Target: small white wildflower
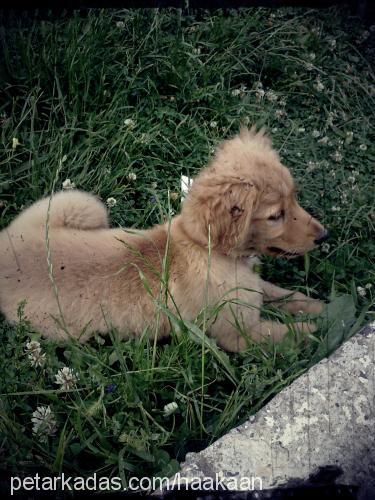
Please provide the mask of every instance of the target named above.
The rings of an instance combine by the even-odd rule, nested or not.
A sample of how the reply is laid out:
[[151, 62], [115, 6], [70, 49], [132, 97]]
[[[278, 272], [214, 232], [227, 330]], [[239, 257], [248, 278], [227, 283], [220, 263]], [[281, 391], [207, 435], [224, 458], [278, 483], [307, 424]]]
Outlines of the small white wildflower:
[[323, 84], [319, 78], [318, 78], [315, 83], [314, 87], [318, 92], [322, 92], [325, 88], [324, 84]]
[[218, 124], [216, 121], [211, 121], [210, 123], [210, 127], [213, 128], [217, 128]]
[[355, 176], [349, 176], [348, 179], [349, 182], [354, 183], [356, 182], [356, 180]]
[[346, 144], [350, 144], [353, 140], [354, 136], [354, 133], [352, 131], [348, 131], [346, 134], [345, 142]]
[[233, 97], [234, 96], [239, 96], [241, 92], [240, 89], [233, 89], [231, 93]]
[[336, 162], [341, 162], [343, 157], [343, 156], [340, 152], [336, 150], [331, 156], [332, 159]]
[[330, 248], [330, 244], [325, 242], [321, 245], [321, 248], [322, 252], [327, 253], [329, 252]]
[[62, 188], [65, 190], [74, 189], [76, 186], [74, 182], [70, 182], [72, 181], [68, 178], [62, 184]]
[[178, 405], [175, 401], [165, 405], [164, 408], [163, 412], [165, 417], [167, 417], [171, 415], [177, 411], [178, 409]]
[[373, 286], [373, 284], [372, 283], [368, 283], [365, 285], [365, 289], [369, 289], [368, 290], [372, 288]]
[[360, 144], [359, 149], [362, 151], [366, 151], [367, 149], [367, 145], [365, 144]]
[[342, 209], [340, 207], [332, 206], [331, 209], [333, 212], [338, 212]]
[[175, 96], [170, 96], [169, 100], [173, 102], [175, 101]]
[[285, 107], [286, 105], [286, 99], [284, 98], [280, 100], [279, 103], [280, 106]]
[[318, 138], [320, 135], [320, 131], [319, 131], [315, 129], [315, 130], [312, 131], [312, 137], [314, 138]]
[[330, 173], [333, 178], [336, 178], [336, 174], [335, 170], [331, 170]]
[[42, 441], [46, 441], [47, 436], [51, 436], [55, 434], [57, 430], [56, 420], [50, 406], [39, 406], [32, 414], [31, 420], [33, 424], [32, 433], [38, 435]]
[[137, 175], [133, 172], [130, 172], [127, 176], [128, 180], [131, 181], [135, 181], [137, 179]]
[[123, 28], [125, 27], [125, 23], [122, 21], [117, 21], [116, 23], [116, 27], [119, 28]]
[[266, 92], [266, 99], [271, 102], [276, 102], [278, 100], [278, 96], [277, 95], [273, 90], [270, 90]]
[[265, 96], [265, 92], [262, 88], [258, 88], [255, 93], [257, 100], [261, 100]]
[[366, 295], [366, 289], [360, 286], [358, 286], [357, 289], [358, 295], [362, 296], [360, 297], [365, 297]]
[[109, 197], [106, 201], [107, 206], [110, 208], [114, 207], [117, 203], [117, 200], [113, 197]]
[[333, 50], [336, 46], [336, 39], [328, 39], [328, 43], [329, 45], [331, 50]]
[[286, 112], [282, 109], [277, 109], [275, 112], [275, 117], [278, 119], [280, 119], [286, 115]]
[[124, 125], [131, 129], [135, 127], [135, 125], [136, 125], [134, 120], [130, 118], [128, 118], [124, 120]]
[[12, 148], [14, 151], [17, 147], [18, 146], [21, 144], [18, 139], [18, 138], [13, 137], [12, 140]]
[[273, 128], [272, 129], [272, 133], [275, 133], [279, 130], [277, 129], [279, 128], [275, 127]]
[[151, 185], [151, 189], [156, 190], [157, 188], [157, 183], [156, 182], [152, 182]]
[[318, 140], [318, 143], [325, 145], [327, 145], [329, 141], [329, 138], [326, 136], [324, 136], [324, 137]]
[[315, 170], [317, 168], [318, 164], [310, 160], [309, 162], [308, 160], [307, 172], [311, 172]]
[[46, 354], [42, 352], [41, 346], [39, 342], [37, 341], [31, 341], [26, 343], [25, 354], [27, 354], [27, 356], [30, 362], [32, 367], [40, 367], [44, 365], [46, 360]]
[[305, 132], [305, 128], [303, 127], [301, 127], [296, 130], [300, 133], [304, 133]]
[[78, 376], [71, 368], [67, 367], [63, 367], [63, 368], [59, 370], [57, 374], [55, 376], [55, 382], [56, 384], [61, 386], [60, 388], [63, 390], [68, 390], [74, 388], [78, 380]]
[[201, 48], [197, 47], [199, 48], [194, 48], [193, 51], [194, 54], [199, 55], [201, 54]]
[[312, 71], [314, 67], [312, 63], [310, 62], [306, 62], [308, 63], [305, 63], [306, 68], [308, 71]]
[[310, 52], [308, 56], [311, 61], [315, 60], [316, 56], [316, 54], [312, 52], [311, 54]]

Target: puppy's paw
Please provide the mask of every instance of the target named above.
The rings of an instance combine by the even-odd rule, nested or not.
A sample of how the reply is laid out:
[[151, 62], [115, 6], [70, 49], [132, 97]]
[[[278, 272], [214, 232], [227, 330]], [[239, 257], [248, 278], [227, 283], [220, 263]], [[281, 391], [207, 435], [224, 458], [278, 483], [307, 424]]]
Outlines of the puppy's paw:
[[321, 300], [313, 299], [299, 292], [294, 294], [293, 299], [290, 304], [290, 312], [293, 314], [298, 314], [305, 313], [317, 315], [322, 312], [325, 304]]
[[321, 313], [324, 309], [325, 303], [319, 300], [315, 299], [308, 299], [308, 300], [305, 307], [304, 312], [311, 314], [317, 315]]

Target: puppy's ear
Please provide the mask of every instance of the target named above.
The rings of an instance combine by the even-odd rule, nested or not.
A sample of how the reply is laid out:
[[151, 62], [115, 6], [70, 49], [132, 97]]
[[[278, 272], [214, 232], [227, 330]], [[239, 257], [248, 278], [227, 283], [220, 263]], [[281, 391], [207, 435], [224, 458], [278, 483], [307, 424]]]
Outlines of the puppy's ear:
[[240, 248], [249, 235], [252, 216], [257, 198], [257, 190], [254, 184], [247, 182], [230, 183], [226, 188], [223, 194], [212, 203], [210, 211], [210, 217], [208, 222], [210, 229], [211, 240], [214, 246], [220, 249], [223, 253], [228, 254], [232, 251]]
[[249, 234], [252, 215], [257, 198], [258, 191], [254, 184], [237, 179], [226, 183], [204, 186], [204, 190], [193, 184], [193, 188], [184, 202], [181, 217], [185, 230], [193, 240], [204, 246], [208, 246], [210, 240], [211, 247], [218, 249], [228, 255], [233, 249], [239, 249]]

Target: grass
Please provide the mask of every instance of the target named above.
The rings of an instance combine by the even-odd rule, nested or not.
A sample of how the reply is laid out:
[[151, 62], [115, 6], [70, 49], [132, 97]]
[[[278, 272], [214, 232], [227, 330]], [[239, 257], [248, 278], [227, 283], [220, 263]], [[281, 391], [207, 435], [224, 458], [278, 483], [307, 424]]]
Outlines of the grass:
[[[57, 174], [56, 190], [68, 179], [80, 188], [117, 201], [110, 211], [113, 225], [148, 227], [179, 210], [180, 175], [194, 175], [207, 161], [217, 141], [238, 131], [240, 124], [266, 125], [285, 164], [289, 166], [300, 185], [300, 202], [331, 230], [330, 242], [303, 259], [293, 261], [264, 259], [263, 275], [272, 282], [331, 300], [317, 333], [306, 345], [288, 337], [281, 345], [251, 345], [245, 352], [229, 356], [204, 337], [199, 325], [175, 321], [171, 341], [155, 345], [145, 337], [122, 342], [113, 331], [106, 340], [98, 336], [87, 345], [55, 343], [41, 339], [21, 316], [18, 326], [11, 326], [1, 319], [0, 363], [0, 468], [9, 472], [45, 471], [120, 476], [125, 485], [130, 476], [171, 475], [188, 451], [198, 451], [248, 417], [289, 383], [351, 335], [371, 316], [370, 308], [374, 301], [374, 208], [371, 187], [374, 159], [372, 122], [375, 96], [370, 62], [375, 57], [369, 41], [375, 35], [345, 11], [282, 9], [253, 9], [240, 11], [193, 11], [182, 14], [178, 10], [91, 11], [87, 15], [43, 16], [19, 15], [3, 19], [0, 111], [2, 120], [0, 174], [1, 228], [7, 225], [22, 208], [50, 192]], [[32, 434], [32, 415], [39, 406], [51, 406], [57, 431], [47, 426], [42, 436]], [[43, 367], [32, 367], [24, 348], [30, 339], [38, 341], [46, 357]], [[79, 377], [67, 392], [55, 384], [57, 372], [66, 365]]]

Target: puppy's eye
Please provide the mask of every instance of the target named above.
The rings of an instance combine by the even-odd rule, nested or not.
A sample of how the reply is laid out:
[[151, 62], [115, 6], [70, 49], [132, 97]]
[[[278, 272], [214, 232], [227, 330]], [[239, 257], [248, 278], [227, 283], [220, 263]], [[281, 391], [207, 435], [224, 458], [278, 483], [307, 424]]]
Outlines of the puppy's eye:
[[276, 221], [282, 219], [284, 217], [285, 213], [285, 211], [283, 210], [281, 210], [275, 214], [272, 215], [268, 217], [268, 220]]

